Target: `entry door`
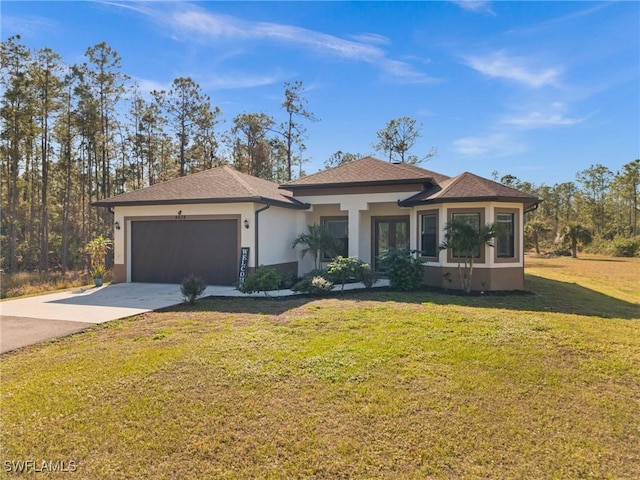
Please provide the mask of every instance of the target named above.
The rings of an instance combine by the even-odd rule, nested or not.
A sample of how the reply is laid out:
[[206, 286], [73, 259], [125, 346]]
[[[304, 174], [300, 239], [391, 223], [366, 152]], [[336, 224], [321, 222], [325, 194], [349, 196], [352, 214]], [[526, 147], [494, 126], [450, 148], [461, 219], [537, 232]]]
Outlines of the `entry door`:
[[391, 248], [402, 249], [409, 249], [409, 217], [397, 217], [395, 218], [383, 218], [374, 220], [375, 235], [374, 236], [374, 266], [376, 271], [385, 273], [387, 266], [377, 258], [384, 252]]

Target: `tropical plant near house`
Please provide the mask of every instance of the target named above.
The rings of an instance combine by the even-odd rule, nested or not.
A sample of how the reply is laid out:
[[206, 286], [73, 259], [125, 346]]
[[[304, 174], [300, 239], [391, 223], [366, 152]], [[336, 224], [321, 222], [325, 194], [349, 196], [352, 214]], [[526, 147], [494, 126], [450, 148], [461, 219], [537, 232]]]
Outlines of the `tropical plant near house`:
[[462, 287], [466, 293], [470, 293], [471, 289], [474, 265], [474, 260], [486, 245], [493, 247], [493, 239], [499, 234], [501, 229], [499, 225], [495, 223], [483, 225], [478, 228], [468, 223], [457, 220], [452, 220], [445, 225], [445, 239], [440, 246], [440, 250], [450, 250], [453, 258], [457, 260], [457, 264], [460, 282]]
[[320, 256], [322, 252], [326, 252], [330, 256], [334, 255], [338, 247], [337, 240], [333, 234], [323, 225], [314, 224], [308, 226], [308, 232], [299, 234], [293, 242], [292, 248], [296, 248], [298, 245], [302, 245], [301, 255], [302, 259], [308, 252], [314, 260], [314, 268], [320, 269]]
[[84, 250], [90, 255], [90, 273], [93, 279], [102, 279], [106, 272], [106, 256], [109, 250], [113, 247], [113, 241], [101, 235], [89, 241]]
[[578, 245], [586, 245], [592, 242], [592, 237], [591, 231], [578, 222], [570, 222], [562, 229], [561, 236], [563, 242], [569, 244], [573, 258], [577, 258], [577, 251]]

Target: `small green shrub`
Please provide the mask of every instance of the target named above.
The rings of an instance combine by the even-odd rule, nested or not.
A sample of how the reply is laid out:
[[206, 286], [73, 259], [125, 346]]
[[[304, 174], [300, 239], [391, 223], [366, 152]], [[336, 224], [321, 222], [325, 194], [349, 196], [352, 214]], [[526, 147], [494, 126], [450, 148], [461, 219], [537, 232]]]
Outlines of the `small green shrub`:
[[380, 261], [387, 265], [387, 273], [390, 282], [390, 286], [395, 289], [405, 291], [415, 290], [421, 286], [423, 279], [423, 267], [420, 261], [416, 258], [412, 256], [410, 250], [403, 250], [392, 248], [383, 253], [380, 257]]
[[376, 272], [372, 270], [368, 264], [364, 264], [359, 273], [358, 279], [362, 282], [367, 289], [371, 289], [378, 279], [378, 276]]
[[184, 279], [181, 284], [181, 292], [185, 301], [191, 305], [193, 305], [198, 297], [202, 295], [207, 287], [204, 281], [200, 276], [191, 275]]
[[280, 285], [280, 278], [276, 269], [260, 266], [256, 271], [248, 275], [247, 276], [244, 283], [238, 286], [238, 288], [241, 292], [246, 293], [263, 292], [267, 297], [270, 291], [278, 290]]
[[287, 270], [280, 273], [279, 278], [280, 278], [279, 285], [279, 289], [291, 289], [294, 284], [299, 280], [297, 276], [290, 270]]
[[327, 267], [327, 273], [332, 281], [336, 283], [340, 283], [342, 287], [341, 290], [344, 290], [345, 283], [352, 281], [360, 281], [362, 270], [369, 269], [369, 265], [355, 257], [348, 257], [338, 256], [335, 260], [329, 263]]
[[331, 292], [333, 288], [333, 282], [323, 276], [319, 275], [312, 276], [310, 275], [297, 282], [291, 289], [296, 292], [309, 293], [315, 295], [325, 295]]

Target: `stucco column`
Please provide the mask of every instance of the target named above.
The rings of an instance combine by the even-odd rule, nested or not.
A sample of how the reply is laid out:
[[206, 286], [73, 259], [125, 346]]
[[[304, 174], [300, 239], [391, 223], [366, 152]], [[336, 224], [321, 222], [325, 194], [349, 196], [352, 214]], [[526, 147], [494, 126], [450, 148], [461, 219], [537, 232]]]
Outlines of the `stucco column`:
[[366, 202], [361, 201], [357, 202], [349, 202], [341, 203], [341, 210], [348, 210], [348, 252], [350, 257], [360, 258], [361, 216], [361, 210], [365, 210], [368, 208]]
[[355, 257], [359, 258], [360, 225], [360, 212], [358, 209], [348, 210], [348, 249], [350, 257]]

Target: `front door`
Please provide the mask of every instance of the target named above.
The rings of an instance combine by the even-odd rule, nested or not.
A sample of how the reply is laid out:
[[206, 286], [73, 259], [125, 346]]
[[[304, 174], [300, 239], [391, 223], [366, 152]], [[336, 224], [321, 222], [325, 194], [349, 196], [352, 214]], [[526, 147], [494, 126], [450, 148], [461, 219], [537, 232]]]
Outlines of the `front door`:
[[410, 246], [409, 241], [409, 217], [393, 217], [374, 219], [374, 270], [380, 272], [385, 272], [387, 267], [378, 257], [384, 252], [392, 248], [408, 250]]

